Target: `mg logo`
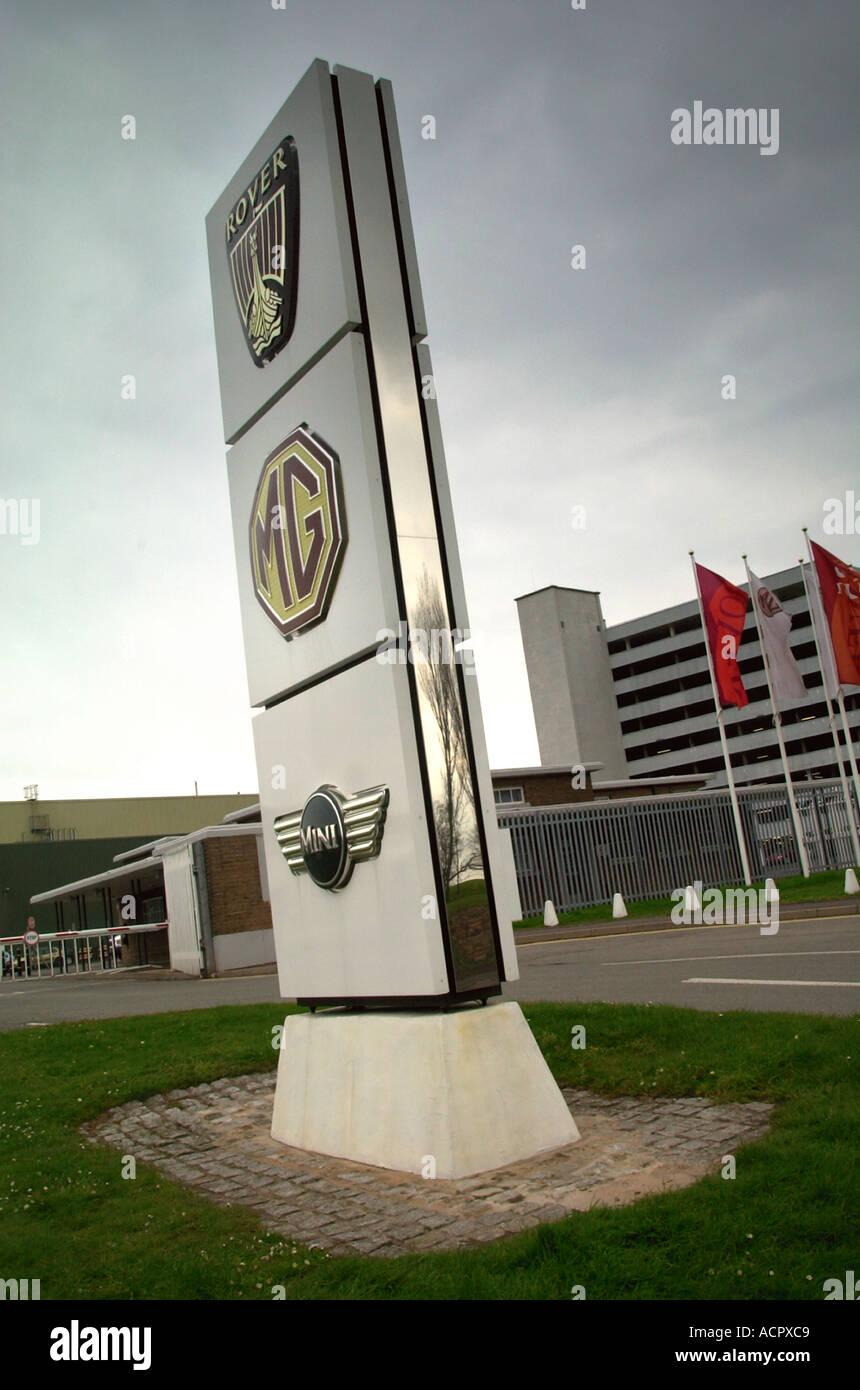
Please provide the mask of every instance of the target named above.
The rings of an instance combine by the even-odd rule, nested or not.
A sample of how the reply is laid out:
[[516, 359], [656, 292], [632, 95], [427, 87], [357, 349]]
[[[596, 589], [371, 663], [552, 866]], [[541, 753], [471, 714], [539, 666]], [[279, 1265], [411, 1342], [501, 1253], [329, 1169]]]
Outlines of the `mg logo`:
[[267, 458], [255, 494], [250, 522], [251, 569], [256, 596], [264, 611], [284, 637], [290, 637], [326, 618], [347, 539], [337, 454], [301, 425]]

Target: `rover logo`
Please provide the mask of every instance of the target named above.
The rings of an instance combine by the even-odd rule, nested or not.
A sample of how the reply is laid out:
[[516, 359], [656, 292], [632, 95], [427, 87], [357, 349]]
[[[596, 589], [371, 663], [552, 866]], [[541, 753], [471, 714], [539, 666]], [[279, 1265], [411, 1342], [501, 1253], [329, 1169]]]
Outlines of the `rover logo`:
[[294, 141], [288, 136], [267, 160], [232, 208], [225, 222], [226, 246], [235, 298], [251, 357], [257, 367], [262, 367], [282, 349], [292, 335], [295, 319], [298, 274], [299, 206], [298, 158]]
[[251, 571], [256, 597], [271, 620], [286, 638], [325, 619], [347, 540], [337, 455], [301, 425], [267, 457], [254, 497], [250, 522]]
[[351, 876], [355, 863], [376, 858], [380, 851], [389, 798], [389, 789], [384, 786], [373, 787], [348, 797], [333, 785], [325, 784], [311, 794], [301, 810], [276, 817], [274, 823], [276, 838], [293, 874], [307, 873], [318, 886], [330, 891], [345, 887]]

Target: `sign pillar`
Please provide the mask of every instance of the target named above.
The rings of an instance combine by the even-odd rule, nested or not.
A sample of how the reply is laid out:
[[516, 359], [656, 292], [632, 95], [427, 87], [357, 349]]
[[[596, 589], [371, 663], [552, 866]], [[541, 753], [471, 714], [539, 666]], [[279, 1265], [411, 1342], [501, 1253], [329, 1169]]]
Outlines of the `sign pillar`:
[[313, 1010], [286, 1022], [272, 1133], [286, 1142], [417, 1172], [426, 1153], [447, 1152], [439, 1176], [478, 1171], [577, 1139], [575, 1126], [515, 1003], [476, 1011], [518, 975], [511, 922], [492, 886], [503, 848], [495, 818], [438, 417], [421, 383], [433, 376], [390, 83], [316, 60], [206, 218], [243, 634], [254, 725], [264, 839], [281, 992]]

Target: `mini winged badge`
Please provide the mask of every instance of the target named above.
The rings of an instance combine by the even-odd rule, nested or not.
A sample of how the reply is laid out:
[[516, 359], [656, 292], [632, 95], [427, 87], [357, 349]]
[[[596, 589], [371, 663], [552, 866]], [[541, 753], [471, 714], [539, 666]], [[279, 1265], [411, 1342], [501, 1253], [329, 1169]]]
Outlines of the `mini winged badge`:
[[349, 881], [355, 863], [376, 858], [380, 851], [389, 800], [389, 789], [385, 786], [375, 786], [348, 797], [332, 784], [325, 784], [311, 794], [301, 810], [284, 814], [274, 819], [275, 834], [288, 865], [294, 874], [308, 873], [317, 886], [330, 890], [342, 888]]

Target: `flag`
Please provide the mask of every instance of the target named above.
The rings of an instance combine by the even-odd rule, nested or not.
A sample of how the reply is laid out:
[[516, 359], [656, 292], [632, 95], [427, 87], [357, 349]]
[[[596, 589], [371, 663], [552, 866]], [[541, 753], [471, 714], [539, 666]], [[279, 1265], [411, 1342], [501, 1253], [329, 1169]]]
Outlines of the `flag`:
[[789, 643], [791, 617], [782, 607], [774, 593], [749, 569], [750, 595], [757, 613], [763, 651], [770, 675], [774, 698], [780, 700], [804, 698], [807, 694], [806, 685]]
[[815, 563], [801, 566], [806, 580], [806, 589], [813, 629], [817, 643], [823, 679], [824, 691], [828, 700], [836, 700], [841, 686], [836, 668], [828, 624], [822, 600]]
[[737, 662], [738, 645], [743, 631], [748, 598], [745, 593], [725, 579], [695, 562], [695, 566], [702, 604], [708, 643], [710, 648], [720, 704], [723, 708], [730, 706], [743, 707], [749, 702], [743, 683]]
[[842, 685], [860, 686], [860, 572], [836, 557], [815, 542], [809, 541], [819, 581], [822, 601], [838, 679]]

